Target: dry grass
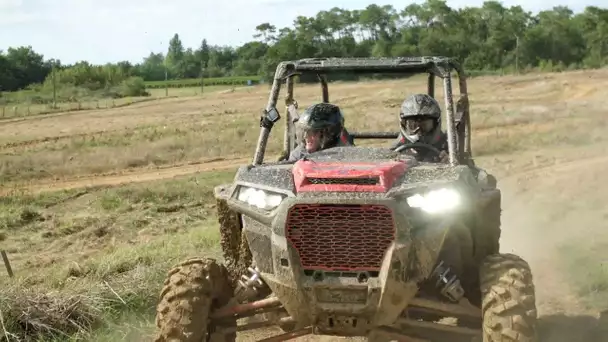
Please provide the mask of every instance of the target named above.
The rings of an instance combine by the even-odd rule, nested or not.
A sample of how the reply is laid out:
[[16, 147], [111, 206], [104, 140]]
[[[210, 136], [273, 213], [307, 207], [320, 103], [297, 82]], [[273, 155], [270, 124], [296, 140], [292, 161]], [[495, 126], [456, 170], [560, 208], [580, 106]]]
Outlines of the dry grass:
[[[97, 109], [109, 109], [131, 105], [135, 103], [151, 101], [161, 98], [176, 97], [198, 96], [202, 93], [200, 87], [188, 87], [184, 88], [170, 88], [167, 93], [164, 89], [147, 89], [151, 96], [133, 97], [127, 97], [118, 99], [106, 98], [90, 98], [76, 102], [61, 102], [57, 103], [55, 108], [50, 104], [38, 104], [22, 103], [16, 104], [0, 105], [0, 120], [19, 118], [25, 118], [38, 115], [45, 115], [69, 111], [77, 111]], [[209, 93], [230, 90], [235, 87], [219, 85], [217, 86], [206, 86], [203, 93]]]
[[[151, 315], [166, 270], [179, 260], [192, 255], [218, 255], [218, 235], [211, 190], [214, 185], [232, 181], [233, 171], [207, 173], [166, 181], [157, 181], [110, 188], [79, 189], [37, 194], [15, 194], [0, 198], [0, 248], [8, 251], [16, 273], [15, 279], [8, 281], [0, 271], [0, 307], [9, 333], [36, 340], [66, 340], [66, 333], [73, 340], [102, 341], [125, 340], [136, 341], [149, 332]], [[258, 134], [258, 116], [266, 101], [268, 88], [261, 86], [199, 96], [160, 100], [107, 111], [88, 111], [0, 122], [0, 143], [4, 155], [0, 163], [0, 180], [6, 188], [13, 183], [73, 177], [105, 172], [179, 163], [219, 156], [250, 157]], [[581, 156], [581, 146], [605, 144], [606, 125], [604, 104], [608, 71], [598, 71], [500, 78], [482, 77], [470, 80], [470, 89], [474, 131], [473, 148], [480, 164], [502, 177], [522, 168], [533, 169]], [[396, 130], [398, 105], [404, 96], [426, 89], [421, 79], [403, 81], [330, 84], [330, 97], [345, 110], [349, 130]], [[579, 293], [590, 298], [608, 288], [603, 270], [577, 276]], [[303, 107], [319, 100], [321, 91], [315, 85], [296, 88], [296, 98]], [[595, 255], [573, 250], [571, 245], [564, 245], [562, 253], [573, 264], [593, 262]], [[282, 134], [276, 131], [269, 145], [271, 154], [279, 152]], [[578, 190], [589, 193], [594, 188], [587, 186]], [[585, 249], [606, 247], [586, 244]], [[605, 205], [605, 201], [598, 197], [595, 203]]]
[[95, 325], [99, 324], [100, 315], [98, 314], [100, 310], [99, 305], [104, 302], [97, 299], [83, 295], [68, 296], [64, 293], [60, 294], [51, 294], [28, 290], [23, 291], [15, 288], [2, 292], [2, 307], [3, 317], [7, 318], [3, 323], [6, 330], [2, 332], [7, 339], [11, 338], [20, 339], [26, 337], [39, 339], [51, 336], [66, 337], [84, 331], [90, 331]]
[[[267, 99], [268, 86], [257, 86], [230, 92], [209, 93], [202, 96], [160, 100], [107, 111], [91, 111], [29, 120], [0, 123], [0, 147], [6, 155], [0, 165], [0, 180], [4, 182], [20, 182], [46, 178], [60, 179], [79, 175], [121, 171], [126, 169], [176, 164], [216, 157], [251, 156], [258, 134], [257, 124], [260, 111]], [[474, 132], [473, 139], [474, 151], [477, 156], [534, 149], [539, 145], [575, 145], [604, 141], [605, 124], [598, 125], [596, 118], [603, 116], [608, 70], [569, 73], [502, 77], [480, 77], [469, 80]], [[424, 90], [424, 79], [416, 78], [405, 81], [379, 81], [363, 83], [336, 83], [330, 85], [331, 99], [343, 108], [347, 116], [347, 124], [350, 130], [395, 130], [398, 106], [405, 95]], [[318, 86], [301, 86], [296, 89], [297, 100], [303, 107], [319, 100], [320, 92]], [[277, 153], [281, 145], [281, 125], [270, 141], [269, 150], [271, 154]]]

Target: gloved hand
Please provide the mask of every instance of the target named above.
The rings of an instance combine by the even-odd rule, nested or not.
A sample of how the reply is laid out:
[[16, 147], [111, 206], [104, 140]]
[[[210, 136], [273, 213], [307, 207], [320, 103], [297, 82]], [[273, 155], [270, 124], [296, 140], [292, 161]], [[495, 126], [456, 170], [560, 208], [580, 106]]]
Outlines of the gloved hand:
[[442, 150], [438, 157], [438, 162], [441, 163], [449, 163], [449, 154], [444, 150]]

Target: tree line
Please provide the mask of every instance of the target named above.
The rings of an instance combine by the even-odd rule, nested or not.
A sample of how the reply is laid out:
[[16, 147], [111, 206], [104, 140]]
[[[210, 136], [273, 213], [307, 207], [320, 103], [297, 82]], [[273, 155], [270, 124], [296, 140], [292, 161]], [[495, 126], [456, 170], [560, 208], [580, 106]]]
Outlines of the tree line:
[[268, 22], [258, 25], [253, 40], [239, 47], [211, 46], [203, 38], [199, 47], [185, 49], [177, 33], [172, 37], [166, 53], [152, 53], [136, 65], [127, 61], [103, 65], [93, 65], [85, 61], [66, 66], [56, 59], [46, 59], [30, 47], [11, 48], [0, 54], [0, 91], [12, 91], [28, 88], [37, 90], [48, 89], [51, 83], [78, 89], [98, 90], [121, 86], [131, 89], [144, 87], [143, 81], [153, 81], [244, 76], [271, 76], [279, 61], [310, 57], [367, 57], [431, 55], [444, 55], [458, 58], [468, 70], [508, 70], [532, 68], [596, 68], [608, 64], [608, 9], [589, 6], [581, 13], [575, 14], [568, 7], [560, 6], [534, 14], [524, 10], [519, 6], [506, 7], [496, 1], [486, 1], [481, 7], [451, 8], [442, 0], [428, 0], [422, 4], [412, 4], [402, 9], [373, 4], [359, 10], [332, 9], [318, 12], [314, 17], [297, 16], [290, 27], [279, 28]]

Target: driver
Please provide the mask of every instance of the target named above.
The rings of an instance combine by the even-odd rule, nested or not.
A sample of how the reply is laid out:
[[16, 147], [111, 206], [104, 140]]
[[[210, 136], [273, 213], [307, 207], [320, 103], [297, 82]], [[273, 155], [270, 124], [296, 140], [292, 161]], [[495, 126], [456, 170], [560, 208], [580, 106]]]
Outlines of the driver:
[[441, 109], [438, 103], [434, 98], [427, 94], [416, 94], [410, 96], [404, 100], [401, 106], [399, 114], [400, 126], [400, 133], [397, 141], [390, 148], [394, 150], [403, 145], [414, 143], [422, 143], [431, 145], [441, 151], [439, 156], [424, 148], [413, 147], [407, 151], [415, 156], [419, 161], [440, 162], [449, 162], [447, 136], [441, 129]]
[[307, 108], [295, 123], [296, 135], [299, 144], [291, 153], [288, 160], [293, 162], [299, 160], [307, 154], [326, 149], [339, 146], [352, 146], [344, 129], [344, 117], [340, 108], [334, 104], [326, 103], [318, 103]]

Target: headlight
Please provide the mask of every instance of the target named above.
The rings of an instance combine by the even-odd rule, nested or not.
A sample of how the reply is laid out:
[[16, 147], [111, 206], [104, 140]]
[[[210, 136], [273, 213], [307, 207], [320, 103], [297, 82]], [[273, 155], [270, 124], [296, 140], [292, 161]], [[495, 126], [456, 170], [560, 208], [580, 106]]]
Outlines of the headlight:
[[284, 195], [276, 193], [250, 187], [241, 186], [237, 198], [238, 200], [249, 204], [250, 205], [266, 210], [270, 210], [274, 209], [280, 205], [285, 197]]
[[446, 188], [432, 190], [425, 194], [418, 194], [408, 197], [407, 200], [408, 205], [413, 208], [418, 208], [428, 213], [434, 214], [451, 210], [459, 206], [461, 202], [461, 196], [457, 190]]

